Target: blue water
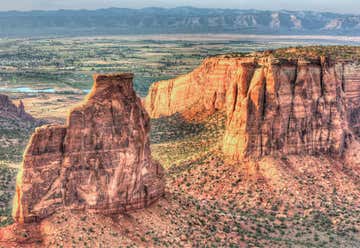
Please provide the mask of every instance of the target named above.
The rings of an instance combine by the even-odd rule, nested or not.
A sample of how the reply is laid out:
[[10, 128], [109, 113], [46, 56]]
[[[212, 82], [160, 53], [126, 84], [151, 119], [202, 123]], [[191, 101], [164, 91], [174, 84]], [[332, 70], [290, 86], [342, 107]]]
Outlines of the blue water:
[[0, 87], [0, 91], [3, 92], [20, 93], [54, 93], [56, 92], [55, 89], [50, 88], [42, 89], [35, 89], [28, 87], [18, 87], [14, 88]]
[[[28, 87], [17, 87], [13, 88], [9, 87], [0, 87], [0, 92], [15, 93], [47, 93], [51, 94], [54, 93], [58, 93], [60, 92], [52, 88], [36, 89]], [[90, 92], [90, 90], [83, 90], [83, 94], [84, 92], [86, 94]]]

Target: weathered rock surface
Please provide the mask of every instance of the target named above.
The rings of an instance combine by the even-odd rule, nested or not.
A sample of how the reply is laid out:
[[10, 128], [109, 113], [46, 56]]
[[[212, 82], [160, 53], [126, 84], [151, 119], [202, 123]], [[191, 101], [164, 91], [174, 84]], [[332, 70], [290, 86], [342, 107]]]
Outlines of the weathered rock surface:
[[260, 57], [214, 57], [206, 59], [202, 65], [187, 75], [168, 81], [157, 82], [152, 86], [144, 103], [145, 107], [153, 118], [180, 113], [186, 118], [192, 119], [212, 114], [217, 111], [223, 111], [227, 113], [227, 119], [226, 130], [223, 145], [223, 152], [233, 159], [240, 159], [252, 156], [256, 157], [278, 153], [285, 154], [303, 154], [328, 153], [334, 155], [342, 154], [353, 134], [359, 134], [360, 117], [360, 64], [351, 61], [335, 60], [325, 57], [319, 57], [315, 59], [275, 59], [271, 54]]
[[348, 108], [347, 116], [350, 126], [356, 133], [360, 138], [360, 78], [359, 74], [360, 70], [360, 64], [349, 62], [351, 63], [337, 65], [338, 70], [340, 70], [341, 81], [343, 82], [343, 89], [345, 93], [346, 104]]
[[142, 106], [140, 100], [133, 89], [132, 74], [116, 74], [112, 75], [96, 75], [93, 88], [84, 103], [71, 111], [66, 126], [44, 126], [35, 130], [27, 148], [21, 170], [18, 176], [13, 212], [14, 219], [18, 222], [32, 222], [46, 217], [62, 208], [74, 210], [86, 210], [104, 214], [111, 214], [146, 207], [164, 194], [163, 171], [162, 166], [152, 160], [151, 155], [148, 136], [149, 128], [149, 118]]
[[34, 117], [33, 117], [25, 111], [25, 107], [22, 101], [20, 101], [19, 106], [17, 106], [11, 101], [7, 95], [0, 94], [0, 117], [10, 119], [18, 119], [22, 121], [30, 122], [34, 122], [36, 121]]
[[[35, 118], [25, 111], [25, 107], [21, 99], [17, 106], [7, 95], [0, 94], [0, 160], [4, 160], [9, 161], [16, 163], [20, 162], [22, 159], [22, 151], [25, 147], [28, 139], [36, 127], [46, 124], [46, 121], [39, 119]], [[6, 205], [9, 203], [5, 201], [0, 204], [1, 205]]]

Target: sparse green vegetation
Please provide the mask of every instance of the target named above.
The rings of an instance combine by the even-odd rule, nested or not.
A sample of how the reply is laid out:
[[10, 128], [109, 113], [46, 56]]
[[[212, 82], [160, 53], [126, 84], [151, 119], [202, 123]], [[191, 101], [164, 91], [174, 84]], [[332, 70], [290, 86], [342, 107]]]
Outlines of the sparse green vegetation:
[[154, 158], [160, 161], [162, 165], [166, 168], [198, 158], [212, 150], [218, 148], [223, 135], [225, 122], [225, 114], [221, 113], [210, 116], [208, 119], [201, 122], [190, 122], [183, 119], [180, 115], [176, 115], [168, 117], [152, 120], [151, 142], [152, 144], [151, 148]]
[[287, 59], [291, 60], [302, 59], [309, 60], [313, 59], [317, 59], [321, 56], [327, 57], [331, 57], [333, 59], [339, 59], [359, 61], [360, 47], [356, 46], [351, 46], [335, 45], [333, 46], [298, 46], [282, 48], [272, 49], [267, 50], [263, 51], [256, 51], [252, 53], [231, 53], [223, 55], [218, 55], [216, 56], [225, 58], [246, 57], [252, 56], [258, 57], [262, 57], [265, 55], [270, 55], [277, 59]]
[[[201, 246], [202, 240], [207, 240], [208, 246], [221, 247], [230, 247], [241, 242], [253, 247], [349, 247], [358, 245], [360, 241], [357, 235], [359, 230], [353, 228], [360, 213], [360, 209], [355, 207], [351, 202], [346, 201], [338, 202], [333, 199], [339, 198], [337, 189], [329, 188], [330, 194], [326, 195], [320, 192], [309, 194], [313, 197], [295, 195], [294, 191], [284, 192], [281, 187], [270, 190], [267, 185], [257, 179], [256, 173], [251, 171], [251, 167], [257, 167], [252, 164], [233, 164], [222, 157], [220, 146], [224, 129], [224, 116], [221, 112], [207, 119], [199, 122], [192, 122], [184, 121], [180, 115], [158, 119], [152, 121], [152, 149], [154, 157], [168, 168], [168, 180], [169, 202], [176, 203], [179, 207], [172, 209], [167, 208], [164, 215], [169, 217], [173, 224], [185, 233], [183, 240], [194, 246]], [[294, 174], [294, 180], [303, 181], [303, 187], [310, 187], [317, 183], [313, 174], [306, 173], [302, 175]], [[327, 164], [320, 169], [325, 180], [332, 173]], [[280, 162], [288, 165], [294, 162], [290, 157], [281, 157]], [[171, 237], [162, 237], [161, 241], [171, 240]], [[315, 210], [314, 205], [320, 205], [325, 207]], [[324, 186], [316, 185], [317, 190]], [[289, 180], [286, 176], [280, 180]]]
[[[341, 197], [338, 188], [333, 187], [330, 192], [310, 192], [304, 200], [291, 186], [300, 185], [298, 191], [315, 186], [322, 190], [323, 185], [316, 185], [321, 180], [310, 173], [296, 174], [291, 181], [282, 182], [283, 178], [274, 176], [274, 181], [281, 181], [281, 187], [267, 188], [267, 182], [259, 171], [252, 170], [254, 164], [248, 165], [227, 163], [221, 152], [221, 143], [224, 132], [225, 114], [219, 112], [205, 120], [193, 121], [186, 121], [179, 115], [152, 120], [151, 143], [152, 155], [166, 168], [167, 180], [167, 196], [149, 211], [149, 216], [156, 207], [155, 225], [147, 225], [146, 229], [136, 230], [128, 247], [135, 247], [137, 242], [142, 242], [143, 246], [172, 247], [176, 245], [189, 244], [194, 247], [204, 247], [204, 239], [209, 247], [237, 247], [243, 243], [251, 247], [330, 247], [355, 246], [359, 244], [359, 208], [353, 205], [351, 200]], [[98, 72], [131, 71], [136, 73], [135, 87], [141, 96], [146, 95], [149, 86], [152, 82], [188, 72], [201, 62], [201, 59], [209, 55], [228, 53], [227, 57], [242, 56], [249, 52], [292, 45], [297, 46], [302, 42], [280, 42], [270, 44], [266, 42], [162, 41], [152, 41], [131, 40], [110, 38], [80, 38], [68, 39], [0, 40], [0, 84], [11, 88], [26, 87], [33, 89], [53, 89], [59, 94], [70, 95], [83, 95], [91, 86], [91, 74]], [[13, 124], [5, 120], [0, 130], [0, 135], [14, 142], [0, 148], [0, 225], [11, 224], [11, 201], [14, 190], [16, 169], [10, 168], [9, 163], [19, 163], [26, 143], [32, 129], [13, 128], [9, 131], [5, 125]], [[103, 235], [117, 241], [132, 234], [133, 230], [129, 230], [125, 228], [113, 230], [84, 215], [79, 217], [75, 222], [80, 226], [74, 231], [82, 235], [68, 238], [74, 247], [91, 247], [99, 241]], [[295, 58], [306, 55], [315, 56], [332, 54], [336, 57], [355, 58], [360, 53], [358, 48], [338, 46], [322, 48], [314, 46], [298, 48], [296, 54], [290, 49], [282, 49], [271, 52], [275, 57], [288, 58]], [[61, 215], [53, 224], [61, 226], [69, 226], [73, 219]], [[291, 158], [283, 156], [279, 159], [281, 168], [284, 172], [292, 162]], [[27, 97], [35, 92], [14, 92], [13, 96]], [[169, 221], [164, 229], [158, 228], [159, 220]], [[55, 108], [70, 99], [65, 98], [53, 103]], [[323, 179], [329, 178], [332, 174], [324, 167]], [[34, 96], [45, 99], [53, 93], [49, 92]], [[50, 246], [61, 247], [61, 242], [56, 240]], [[125, 215], [126, 221], [131, 222], [133, 217]], [[115, 220], [111, 225], [122, 224], [122, 221]], [[137, 221], [148, 220], [140, 216]], [[353, 201], [357, 196], [351, 195]]]
[[11, 212], [12, 203], [12, 199], [15, 189], [15, 179], [17, 170], [12, 168], [9, 168], [6, 163], [0, 161], [0, 226], [5, 226], [12, 223]]
[[[246, 56], [246, 54], [261, 50], [274, 49], [292, 46], [298, 48], [298, 54], [332, 54], [349, 58], [357, 58], [359, 54], [357, 47], [333, 46], [326, 48], [313, 46], [309, 48], [298, 47], [313, 43], [317, 40], [305, 40], [297, 41], [296, 39], [284, 41], [270, 40], [245, 41], [236, 37], [226, 40], [213, 37], [203, 38], [199, 40], [162, 40], [144, 39], [133, 37], [118, 37], [109, 37], [41, 39], [24, 40], [20, 39], [0, 39], [0, 87], [7, 87], [11, 91], [21, 93], [34, 94], [33, 90], [45, 90], [44, 93], [77, 94], [86, 92], [92, 87], [92, 73], [123, 72], [135, 72], [135, 87], [140, 96], [145, 96], [150, 85], [156, 81], [171, 78], [193, 70], [206, 57], [225, 53], [227, 57], [236, 56]], [[281, 49], [274, 52], [274, 56], [286, 57], [295, 56], [291, 49]], [[328, 41], [328, 44], [341, 44], [341, 41]]]

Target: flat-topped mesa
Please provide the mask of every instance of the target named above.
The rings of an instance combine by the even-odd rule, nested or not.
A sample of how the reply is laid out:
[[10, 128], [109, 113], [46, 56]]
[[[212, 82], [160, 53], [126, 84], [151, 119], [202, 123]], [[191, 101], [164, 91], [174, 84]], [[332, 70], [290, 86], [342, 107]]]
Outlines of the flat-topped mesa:
[[219, 56], [206, 59], [199, 67], [189, 74], [171, 80], [159, 82], [152, 85], [144, 104], [151, 117], [155, 118], [180, 113], [187, 119], [202, 117], [218, 111], [226, 111], [227, 119], [226, 129], [223, 144], [223, 151], [229, 157], [235, 159], [242, 159], [246, 157], [257, 157], [274, 154], [297, 154], [304, 153], [308, 154], [325, 153], [336, 155], [342, 154], [352, 134], [359, 132], [360, 92], [360, 64], [352, 61], [334, 60], [324, 56], [312, 57], [308, 59], [276, 58], [270, 53], [261, 57], [257, 56]]
[[149, 145], [149, 118], [133, 88], [132, 74], [115, 74], [111, 75], [94, 75], [95, 82], [92, 90], [82, 105], [75, 108], [70, 112], [66, 126], [46, 126], [36, 129], [30, 141], [24, 156], [24, 160], [18, 178], [13, 210], [14, 219], [18, 222], [32, 222], [46, 217], [63, 208], [92, 211], [104, 214], [118, 213], [130, 210], [144, 208], [162, 196], [164, 192], [163, 171], [162, 166], [152, 160]]

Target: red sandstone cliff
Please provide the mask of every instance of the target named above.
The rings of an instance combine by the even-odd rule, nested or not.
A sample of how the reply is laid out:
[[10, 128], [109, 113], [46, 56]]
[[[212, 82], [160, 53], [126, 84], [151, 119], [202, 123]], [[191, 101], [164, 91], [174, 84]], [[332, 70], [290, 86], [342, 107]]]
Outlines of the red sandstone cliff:
[[259, 156], [278, 153], [287, 154], [301, 154], [328, 153], [336, 155], [342, 154], [354, 133], [359, 132], [360, 92], [360, 65], [354, 62], [337, 60], [333, 61], [329, 58], [321, 57], [314, 59], [276, 59], [271, 55], [264, 55], [260, 57], [228, 57], [224, 56], [209, 58], [204, 61], [202, 65], [190, 73], [172, 80], [155, 83], [150, 89], [149, 94], [145, 100], [144, 105], [152, 118], [180, 113], [186, 118], [191, 119], [206, 116], [218, 111], [223, 111], [227, 113], [227, 120], [226, 131], [223, 144], [223, 151], [230, 157], [236, 159], [252, 156]]
[[163, 195], [164, 191], [163, 174], [162, 167], [151, 159], [148, 136], [149, 128], [149, 118], [142, 106], [140, 100], [133, 89], [132, 74], [117, 74], [113, 75], [98, 75], [94, 77], [95, 83], [91, 92], [84, 103], [70, 112], [66, 126], [44, 126], [35, 130], [25, 153], [21, 171], [18, 176], [13, 214], [14, 218], [17, 222], [31, 222], [48, 216], [60, 209], [83, 209], [106, 214], [122, 212], [145, 207]]
[[26, 122], [31, 122], [35, 123], [37, 121], [30, 114], [26, 113], [25, 108], [25, 107], [22, 101], [20, 101], [19, 106], [17, 106], [11, 101], [7, 95], [0, 94], [0, 117], [8, 119], [15, 119]]

